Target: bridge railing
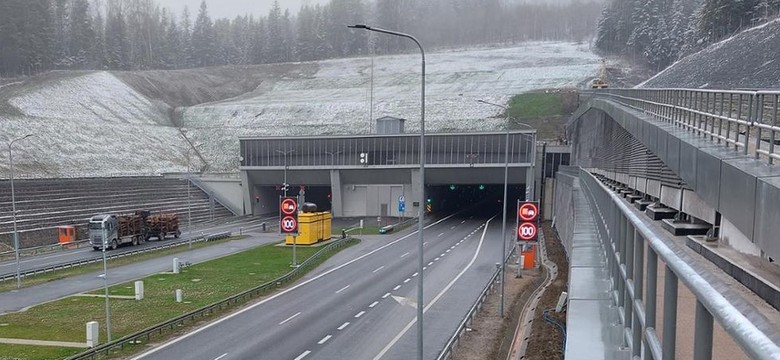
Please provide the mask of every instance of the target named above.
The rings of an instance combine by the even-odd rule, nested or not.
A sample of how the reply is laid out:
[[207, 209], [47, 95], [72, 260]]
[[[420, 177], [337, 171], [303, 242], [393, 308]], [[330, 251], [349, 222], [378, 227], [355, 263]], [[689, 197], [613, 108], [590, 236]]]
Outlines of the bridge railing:
[[587, 92], [594, 97], [608, 97], [622, 104], [654, 116], [659, 119], [696, 133], [718, 143], [747, 155], [765, 159], [771, 164], [780, 158], [780, 154], [775, 152], [776, 145], [780, 145], [780, 126], [778, 112], [780, 105], [780, 91], [732, 91], [689, 89], [609, 89]]
[[[580, 170], [581, 186], [585, 193], [596, 221], [597, 231], [607, 255], [607, 267], [611, 280], [610, 297], [618, 309], [622, 332], [622, 340], [625, 348], [630, 350], [632, 358], [663, 360], [674, 359], [676, 350], [678, 280], [682, 282], [696, 298], [694, 332], [693, 359], [711, 359], [713, 350], [713, 325], [715, 320], [722, 327], [751, 359], [780, 359], [780, 348], [761, 328], [772, 327], [766, 320], [752, 313], [750, 319], [690, 265], [690, 259], [676, 252], [633, 212], [626, 202], [603, 186], [593, 175], [584, 170]], [[662, 338], [656, 332], [658, 277], [659, 259], [664, 267]]]

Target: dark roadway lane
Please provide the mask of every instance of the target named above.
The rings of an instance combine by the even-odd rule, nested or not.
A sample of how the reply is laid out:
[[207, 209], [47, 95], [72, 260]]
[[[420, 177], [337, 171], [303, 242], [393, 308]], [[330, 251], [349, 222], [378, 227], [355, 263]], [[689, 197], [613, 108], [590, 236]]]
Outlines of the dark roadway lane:
[[[417, 315], [412, 303], [416, 301], [418, 235], [414, 232], [389, 236], [372, 236], [361, 245], [343, 251], [296, 285], [140, 355], [134, 359], [169, 359], [176, 358], [218, 360], [241, 359], [372, 359], [383, 353], [383, 359], [410, 359], [416, 355], [416, 324], [403, 331]], [[486, 232], [484, 224], [487, 219], [467, 215], [446, 218], [425, 227], [425, 300], [426, 304], [425, 327], [425, 358], [435, 357], [490, 278], [500, 257], [500, 219], [491, 221]]]
[[[52, 253], [30, 256], [20, 258], [20, 267], [22, 272], [89, 259], [102, 259], [102, 255], [100, 251], [95, 251], [90, 247], [60, 251]], [[212, 234], [221, 232], [230, 231], [237, 235], [240, 228], [246, 231], [258, 230], [264, 220], [270, 224], [275, 224], [276, 218], [253, 218], [245, 218], [228, 223], [193, 227], [192, 235], [188, 234], [185, 227], [181, 229], [183, 233], [179, 240], [184, 241], [188, 240], [190, 236], [199, 237], [201, 233]], [[170, 238], [163, 241], [153, 240], [137, 246], [123, 246], [113, 251], [108, 252], [109, 255], [119, 254], [135, 250], [154, 247], [171, 242], [174, 239]], [[16, 273], [16, 264], [14, 260], [0, 262], [0, 274], [4, 275]]]

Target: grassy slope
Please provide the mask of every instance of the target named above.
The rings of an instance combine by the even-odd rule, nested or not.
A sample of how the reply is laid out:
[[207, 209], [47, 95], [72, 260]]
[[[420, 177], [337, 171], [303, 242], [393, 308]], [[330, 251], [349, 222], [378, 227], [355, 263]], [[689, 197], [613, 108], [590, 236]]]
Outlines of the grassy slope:
[[521, 123], [527, 124], [536, 129], [540, 140], [557, 139], [563, 134], [563, 126], [567, 120], [567, 116], [577, 109], [578, 95], [574, 90], [545, 90], [547, 91], [532, 92], [515, 95], [510, 100], [507, 115], [512, 121], [510, 127], [513, 129], [524, 129], [528, 127], [518, 124]]

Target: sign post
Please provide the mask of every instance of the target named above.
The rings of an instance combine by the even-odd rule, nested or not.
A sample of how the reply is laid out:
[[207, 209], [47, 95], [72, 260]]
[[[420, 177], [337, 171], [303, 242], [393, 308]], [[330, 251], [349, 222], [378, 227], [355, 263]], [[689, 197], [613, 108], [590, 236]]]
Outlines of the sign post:
[[398, 199], [398, 210], [401, 216], [401, 221], [402, 221], [404, 217], [405, 207], [405, 197], [404, 195], [400, 195]]
[[518, 247], [518, 256], [521, 256], [521, 262], [518, 266], [518, 277], [522, 277], [522, 272], [521, 272], [525, 265], [521, 255], [527, 250], [529, 246], [533, 244], [538, 240], [539, 226], [539, 218], [538, 203], [533, 201], [523, 201], [517, 200], [517, 216], [516, 239]]
[[298, 231], [299, 227], [298, 220], [298, 197], [280, 197], [280, 233], [283, 235], [289, 235], [293, 236], [293, 252], [292, 267], [297, 267], [296, 246]]

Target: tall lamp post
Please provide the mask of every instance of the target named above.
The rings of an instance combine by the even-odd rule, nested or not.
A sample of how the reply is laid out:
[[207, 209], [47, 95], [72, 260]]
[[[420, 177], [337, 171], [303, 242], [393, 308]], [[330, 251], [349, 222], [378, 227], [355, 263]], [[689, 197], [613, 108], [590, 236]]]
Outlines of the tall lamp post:
[[417, 338], [418, 360], [422, 360], [423, 356], [423, 312], [424, 308], [423, 291], [423, 248], [424, 238], [423, 233], [424, 227], [423, 223], [424, 217], [423, 207], [425, 203], [424, 182], [425, 184], [424, 166], [425, 144], [425, 54], [423, 46], [414, 36], [404, 33], [377, 28], [361, 24], [348, 26], [348, 28], [365, 30], [410, 39], [418, 46], [421, 54], [421, 111], [420, 134], [420, 202], [418, 225], [419, 240], [418, 249], [419, 254], [418, 265], [419, 278], [418, 282], [417, 311], [417, 329], [418, 334]]
[[[507, 116], [507, 121], [505, 125], [506, 134], [505, 155], [504, 180], [503, 198], [502, 223], [501, 264], [501, 278], [500, 276], [501, 289], [499, 309], [499, 314], [502, 318], [504, 315], [504, 306], [505, 302], [504, 297], [505, 285], [505, 274], [506, 242], [506, 228], [507, 206], [508, 178], [509, 141], [509, 133], [510, 129], [509, 124], [509, 119]], [[480, 103], [499, 107], [508, 112], [508, 107], [483, 100], [476, 100]], [[535, 159], [533, 157], [529, 171], [532, 175], [533, 173]], [[529, 190], [530, 183], [526, 185], [526, 197], [529, 201]], [[526, 126], [532, 129], [534, 128], [527, 124], [517, 122], [518, 124]], [[531, 139], [535, 139], [535, 135]], [[533, 180], [533, 175], [531, 177]]]
[[[286, 151], [280, 150], [274, 150], [278, 153], [283, 154], [284, 158], [284, 174], [283, 187], [284, 197], [287, 197], [287, 193], [289, 185], [287, 182], [287, 170], [288, 166], [287, 159], [287, 155], [295, 152], [295, 150], [290, 150]], [[293, 250], [292, 267], [298, 267], [297, 261], [296, 250], [297, 236], [293, 236]], [[299, 206], [300, 208], [300, 203]]]
[[188, 218], [187, 232], [189, 237], [188, 244], [190, 250], [192, 249], [191, 218], [191, 187], [192, 183], [191, 166], [191, 157], [190, 152], [193, 150], [197, 150], [202, 144], [197, 145], [193, 145], [187, 149], [187, 183], [188, 185], [187, 190], [188, 200], [187, 204]]
[[15, 253], [16, 271], [17, 289], [21, 287], [19, 251], [20, 246], [18, 236], [16, 215], [14, 181], [14, 169], [12, 151], [12, 147], [15, 142], [26, 139], [27, 138], [33, 136], [33, 134], [28, 134], [24, 136], [13, 140], [9, 142], [8, 147], [10, 170], [10, 180], [12, 204], [13, 235]]

